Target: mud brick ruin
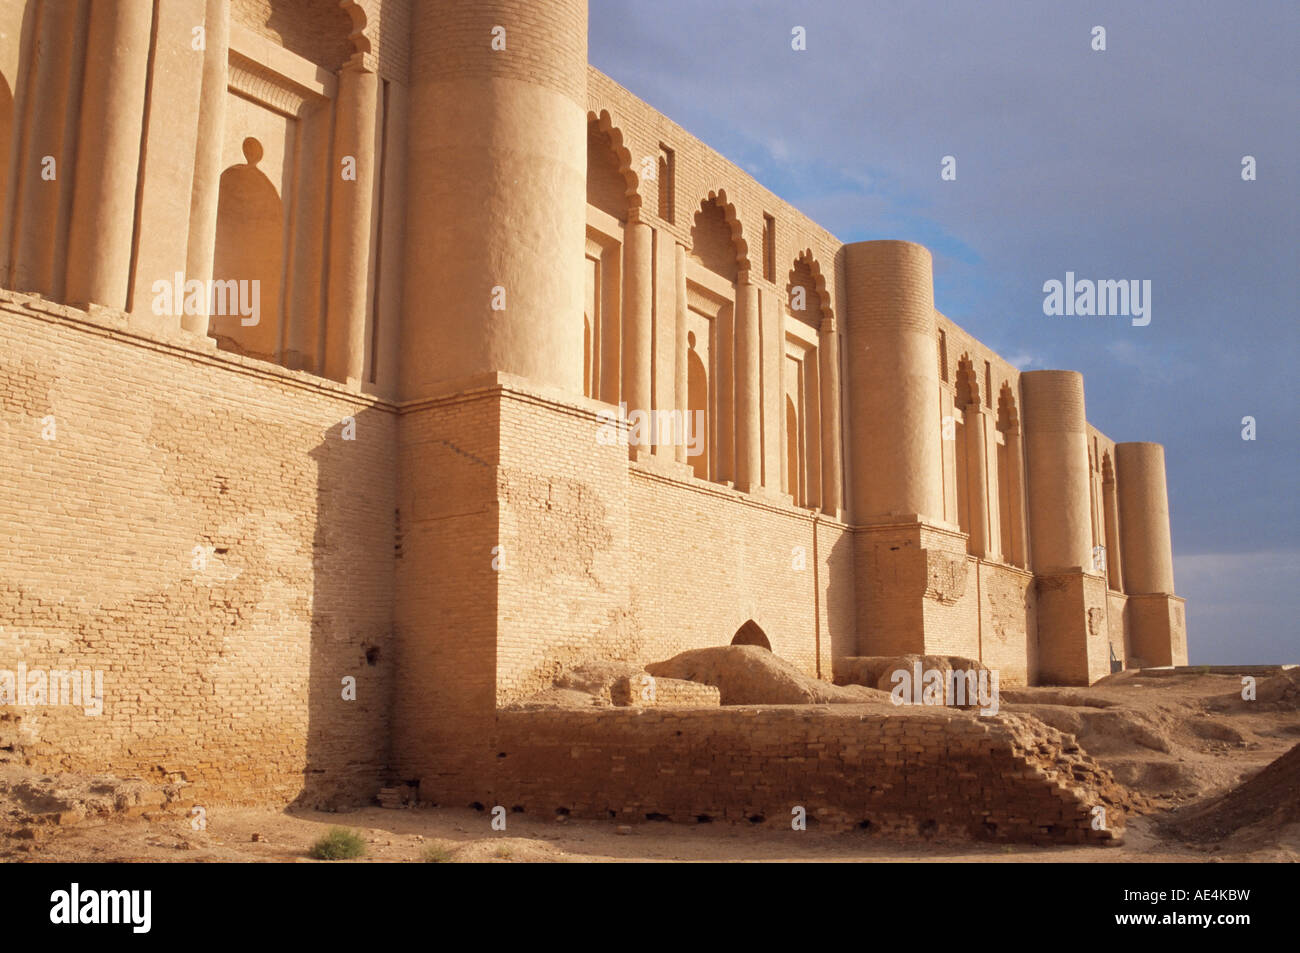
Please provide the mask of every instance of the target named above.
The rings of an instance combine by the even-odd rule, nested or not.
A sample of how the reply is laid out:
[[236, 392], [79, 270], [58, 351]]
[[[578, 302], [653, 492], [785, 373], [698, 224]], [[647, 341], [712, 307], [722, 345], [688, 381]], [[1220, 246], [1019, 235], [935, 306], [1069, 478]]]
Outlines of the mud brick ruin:
[[[748, 816], [804, 803], [852, 825], [876, 803], [880, 828], [934, 824], [1016, 835], [1085, 837], [1089, 800], [1051, 779], [1069, 742], [1017, 722], [943, 709], [836, 716], [805, 709], [717, 708], [716, 693], [665, 686], [665, 704], [569, 712], [517, 708], [582, 662], [653, 663], [692, 648], [755, 643], [828, 683], [840, 658], [917, 655], [972, 658], [999, 672], [1003, 685], [1089, 685], [1113, 666], [1186, 664], [1185, 608], [1174, 587], [1163, 448], [1112, 440], [1087, 421], [1082, 376], [1066, 369], [1021, 372], [935, 309], [930, 251], [907, 241], [842, 242], [587, 63], [587, 0], [0, 0], [0, 664], [105, 672], [102, 716], [67, 705], [0, 705], [0, 741], [38, 764], [184, 781], [213, 802], [365, 801], [391, 783], [418, 785], [420, 801], [624, 816]], [[972, 793], [954, 791], [959, 763], [976, 764]]]

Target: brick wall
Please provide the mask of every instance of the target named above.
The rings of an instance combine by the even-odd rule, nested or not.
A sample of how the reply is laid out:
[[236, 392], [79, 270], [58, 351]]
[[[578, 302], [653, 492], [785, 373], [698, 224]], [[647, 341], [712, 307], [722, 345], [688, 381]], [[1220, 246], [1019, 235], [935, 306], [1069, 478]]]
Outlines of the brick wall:
[[[1081, 754], [1071, 739], [1037, 722], [1009, 714], [990, 718], [947, 710], [899, 709], [885, 717], [865, 710], [838, 706], [820, 709], [732, 708], [721, 710], [601, 710], [586, 712], [499, 712], [492, 786], [469, 795], [478, 804], [543, 815], [558, 813], [635, 822], [658, 818], [687, 823], [708, 820], [767, 824], [790, 831], [793, 807], [804, 807], [811, 826], [906, 834], [953, 834], [998, 841], [1107, 843], [1123, 828], [1122, 794], [1106, 771]], [[1105, 807], [1107, 830], [1092, 830], [1092, 808]]]
[[[390, 463], [397, 421], [392, 408], [314, 378], [220, 352], [191, 349], [135, 335], [122, 315], [103, 311], [94, 316], [0, 292], [0, 394], [0, 668], [103, 670], [103, 714], [95, 718], [71, 707], [0, 707], [0, 745], [13, 744], [44, 767], [182, 777], [195, 784], [195, 796], [234, 801], [326, 800], [370, 794], [383, 769], [388, 749], [394, 486]], [[342, 699], [344, 676], [356, 678], [356, 701]], [[345, 417], [355, 419], [355, 440], [342, 439]]]
[[[809, 249], [825, 279], [831, 310], [838, 314], [840, 285], [839, 254], [841, 243], [831, 233], [756, 182], [747, 173], [599, 71], [589, 67], [587, 75], [587, 107], [591, 116], [607, 112], [631, 157], [631, 168], [637, 177], [642, 219], [665, 231], [690, 249], [695, 214], [711, 194], [724, 193], [729, 204], [733, 204], [747, 252], [751, 281], [785, 300], [789, 273], [801, 252]], [[674, 186], [675, 210], [672, 223], [659, 215], [659, 181], [648, 181], [641, 175], [644, 157], [651, 157], [656, 167], [661, 143], [674, 151], [676, 171]], [[762, 266], [764, 214], [772, 215], [776, 223], [775, 257], [776, 281], [765, 280]]]
[[774, 652], [811, 675], [830, 679], [832, 655], [855, 654], [852, 536], [843, 525], [789, 506], [769, 504], [723, 486], [690, 479], [673, 479], [633, 466], [629, 488], [629, 533], [636, 560], [632, 563], [630, 585], [632, 612], [642, 630], [644, 647], [638, 661], [662, 660], [688, 649], [730, 644], [739, 627], [752, 618], [765, 632]]
[[519, 382], [501, 395], [501, 463], [496, 485], [500, 509], [499, 542], [507, 557], [500, 578], [497, 642], [497, 702], [506, 704], [548, 687], [564, 668], [588, 659], [639, 660], [643, 650], [642, 622], [628, 604], [628, 577], [634, 550], [629, 547], [628, 463], [626, 446], [600, 442], [596, 402], [540, 394]]
[[1000, 687], [1023, 686], [1036, 683], [1038, 669], [1037, 594], [1032, 575], [1024, 570], [982, 563], [980, 567], [980, 593], [982, 604], [980, 626], [981, 659], [989, 668], [999, 671]]
[[[516, 0], [477, 0], [473, 3], [434, 3], [423, 0], [412, 5], [411, 61], [413, 81], [470, 80], [499, 78], [516, 79], [559, 92], [582, 105], [585, 97], [587, 52], [586, 0], [551, 0], [545, 4]], [[492, 49], [493, 29], [499, 26], [505, 29], [505, 50]]]

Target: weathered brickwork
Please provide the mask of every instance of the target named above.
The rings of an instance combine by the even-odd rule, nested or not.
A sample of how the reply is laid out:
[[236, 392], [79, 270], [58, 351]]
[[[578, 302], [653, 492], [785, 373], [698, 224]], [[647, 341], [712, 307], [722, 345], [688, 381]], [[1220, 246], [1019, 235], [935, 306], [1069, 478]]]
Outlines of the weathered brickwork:
[[[0, 417], [0, 521], [0, 668], [102, 670], [103, 714], [96, 717], [70, 707], [3, 708], [0, 744], [14, 744], [41, 763], [68, 769], [115, 770], [190, 780], [198, 797], [317, 801], [366, 795], [379, 777], [389, 739], [394, 488], [389, 464], [396, 426], [394, 409], [311, 378], [214, 352], [202, 354], [140, 338], [76, 312], [5, 295], [0, 301], [4, 340], [0, 376], [16, 385], [20, 407]], [[356, 701], [343, 701], [343, 677], [356, 678]], [[343, 440], [344, 418], [354, 420], [355, 440]]]
[[643, 622], [628, 600], [629, 575], [634, 572], [629, 533], [633, 510], [628, 505], [628, 464], [626, 447], [599, 443], [595, 404], [580, 405], [518, 391], [503, 395], [501, 409], [501, 469], [497, 475], [497, 496], [500, 508], [499, 542], [506, 559], [499, 578], [497, 700], [505, 704], [549, 686], [564, 669], [590, 658], [638, 662], [644, 658]]
[[[931, 253], [908, 241], [843, 242], [587, 63], [585, 0], [212, 0], [79, 4], [0, 0], [0, 86], [14, 95], [0, 118], [0, 300], [0, 666], [102, 671], [104, 714], [36, 703], [0, 706], [0, 740], [37, 764], [183, 778], [198, 799], [324, 803], [364, 800], [383, 782], [419, 783], [429, 798], [481, 801], [493, 780], [586, 809], [674, 815], [778, 808], [806, 767], [831, 796], [824, 818], [854, 823], [849, 790], [877, 776], [880, 826], [996, 824], [998, 837], [1075, 836], [1079, 803], [1029, 784], [980, 786], [963, 821], [956, 794], [941, 794], [944, 759], [983, 759], [1021, 777], [1010, 723], [911, 717], [895, 726], [807, 713], [680, 711], [714, 695], [668, 684], [656, 713], [505, 713], [583, 663], [647, 664], [734, 640], [766, 646], [810, 677], [830, 680], [837, 659], [909, 654], [971, 657], [999, 671], [1003, 685], [1095, 682], [1112, 664], [1186, 662], [1186, 617], [1174, 587], [1163, 452], [1157, 444], [1115, 443], [1087, 421], [1082, 378], [1070, 371], [1020, 371], [936, 309]], [[513, 775], [568, 738], [585, 775], [585, 794], [547, 773]], [[628, 444], [631, 420], [654, 412], [692, 423], [667, 442]], [[644, 772], [596, 770], [639, 746], [653, 749]], [[902, 793], [940, 801], [933, 816], [903, 811]], [[59, 157], [57, 180], [37, 175], [44, 155]]]
[[856, 642], [853, 614], [848, 609], [854, 584], [850, 534], [844, 526], [794, 509], [757, 502], [736, 491], [696, 481], [674, 480], [633, 467], [629, 501], [634, 547], [646, 557], [635, 561], [630, 584], [633, 612], [645, 634], [648, 649], [636, 661], [660, 660], [686, 650], [729, 642], [748, 620], [757, 622], [777, 654], [797, 665], [808, 674], [829, 679], [831, 656], [850, 653]]
[[[968, 714], [905, 709], [891, 716], [827, 709], [731, 708], [720, 711], [608, 710], [585, 712], [502, 712], [497, 715], [496, 757], [491, 787], [471, 796], [474, 801], [532, 814], [560, 814], [634, 822], [659, 819], [690, 823], [707, 820], [758, 823], [791, 830], [794, 808], [803, 807], [809, 826], [913, 835], [966, 836], [995, 841], [1110, 843], [1124, 828], [1124, 796], [1106, 771], [1079, 752], [1072, 739], [1031, 719], [1007, 715], [990, 719]], [[1105, 809], [1105, 829], [1095, 828], [1096, 807]]]

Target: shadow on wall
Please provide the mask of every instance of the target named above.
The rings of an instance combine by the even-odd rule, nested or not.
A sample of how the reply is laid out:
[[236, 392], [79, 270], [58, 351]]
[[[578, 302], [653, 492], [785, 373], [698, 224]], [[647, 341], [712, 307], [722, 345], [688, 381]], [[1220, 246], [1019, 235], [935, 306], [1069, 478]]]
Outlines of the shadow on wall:
[[[57, 204], [70, 203], [72, 175], [60, 175], [53, 181], [44, 180], [45, 160], [52, 155], [62, 164], [67, 153], [61, 132], [37, 135], [35, 114], [44, 110], [76, 110], [77, 96], [72, 90], [80, 87], [80, 66], [75, 66], [66, 97], [57, 90], [41, 89], [41, 35], [53, 29], [48, 22], [41, 24], [40, 4], [22, 4], [22, 22], [16, 40], [10, 39], [17, 49], [12, 75], [0, 73], [0, 250], [0, 285], [7, 289], [37, 293], [50, 297], [61, 297], [62, 287], [56, 289], [42, 267], [67, 251], [67, 221], [56, 221], [52, 227], [39, 216], [23, 225], [24, 204], [33, 206], [33, 197], [55, 195]], [[56, 27], [67, 17], [53, 16]], [[47, 53], [46, 72], [54, 61]]]
[[400, 543], [395, 522], [395, 477], [385, 463], [394, 422], [383, 411], [365, 410], [332, 426], [311, 454], [316, 464], [317, 482], [316, 530], [313, 537], [310, 660], [307, 691], [307, 729], [303, 788], [293, 805], [318, 809], [369, 803], [387, 775], [390, 758], [390, 732], [395, 653], [393, 631], [394, 561]]
[[209, 332], [220, 348], [274, 362], [279, 349], [280, 297], [284, 219], [283, 203], [272, 181], [257, 167], [263, 156], [263, 145], [251, 136], [242, 143], [246, 163], [232, 166], [221, 174], [213, 271], [214, 287], [230, 289], [213, 296], [215, 303]]
[[[830, 635], [830, 657], [834, 659], [862, 654], [859, 650], [857, 588], [852, 540], [850, 532], [839, 533], [826, 558], [827, 571], [819, 580], [818, 594], [826, 608], [826, 617], [821, 620], [821, 625]], [[830, 678], [833, 673], [819, 670], [819, 677]]]
[[[4, 75], [0, 74], [0, 218], [4, 215], [9, 195], [9, 158], [11, 152], [13, 129], [14, 100], [12, 86]], [[0, 268], [0, 273], [7, 273], [7, 261], [4, 268]]]

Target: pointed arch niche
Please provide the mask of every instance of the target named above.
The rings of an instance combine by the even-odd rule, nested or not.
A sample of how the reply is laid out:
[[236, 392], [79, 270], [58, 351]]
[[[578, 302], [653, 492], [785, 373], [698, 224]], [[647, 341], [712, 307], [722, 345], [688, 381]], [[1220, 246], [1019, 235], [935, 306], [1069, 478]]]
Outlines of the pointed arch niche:
[[623, 346], [623, 287], [625, 232], [633, 208], [639, 207], [635, 176], [631, 169], [631, 157], [607, 111], [588, 113], [587, 142], [587, 226], [585, 259], [584, 340], [584, 395], [616, 405], [624, 396], [621, 358]]
[[1102, 454], [1101, 472], [1105, 543], [1105, 566], [1109, 589], [1122, 592], [1121, 552], [1116, 478], [1110, 450], [1106, 449]]
[[771, 652], [772, 648], [768, 638], [761, 628], [754, 620], [749, 619], [736, 632], [731, 642], [732, 645], [751, 645], [761, 647]]
[[974, 543], [972, 521], [975, 502], [971, 496], [971, 482], [970, 478], [971, 460], [968, 431], [968, 416], [979, 407], [979, 384], [974, 372], [973, 363], [967, 354], [963, 354], [958, 361], [955, 379], [954, 407], [952, 431], [955, 455], [955, 478], [958, 525], [962, 533], [968, 534], [968, 552], [973, 552]]
[[1011, 384], [1005, 381], [1000, 388], [997, 409], [997, 476], [1002, 555], [1004, 559], [1019, 567], [1027, 567], [1023, 466], [1023, 446], [1017, 404]]
[[734, 209], [726, 201], [725, 192], [712, 193], [696, 207], [691, 228], [691, 246], [686, 257], [686, 292], [688, 407], [694, 414], [702, 409], [705, 426], [704, 452], [689, 459], [696, 477], [722, 483], [736, 482], [736, 394], [735, 390], [736, 312], [738, 282], [747, 274], [743, 242]]
[[829, 365], [822, 360], [823, 339], [834, 332], [829, 300], [819, 265], [810, 250], [804, 250], [789, 270], [785, 292], [784, 351], [782, 369], [782, 389], [785, 412], [783, 423], [785, 446], [782, 471], [782, 490], [789, 494], [797, 507], [821, 508], [826, 505], [826, 473], [837, 466], [824, 426], [828, 400], [834, 399], [835, 382], [823, 380]]

